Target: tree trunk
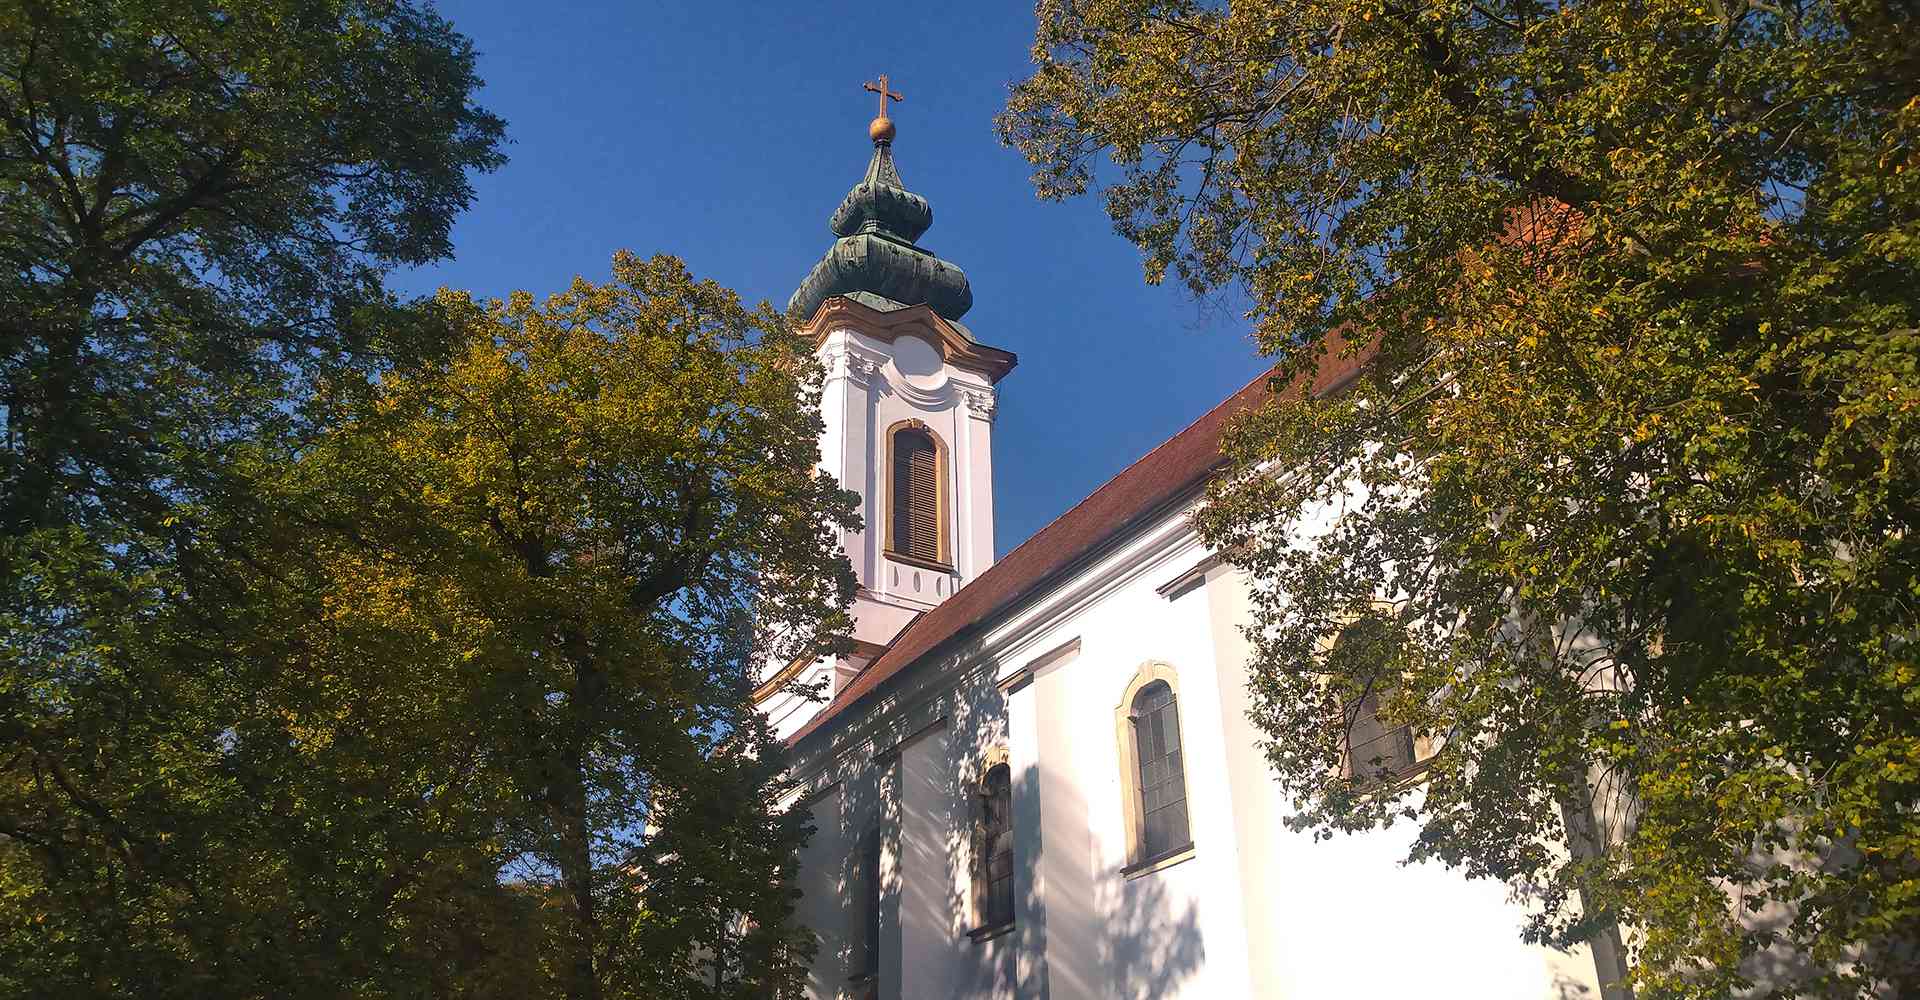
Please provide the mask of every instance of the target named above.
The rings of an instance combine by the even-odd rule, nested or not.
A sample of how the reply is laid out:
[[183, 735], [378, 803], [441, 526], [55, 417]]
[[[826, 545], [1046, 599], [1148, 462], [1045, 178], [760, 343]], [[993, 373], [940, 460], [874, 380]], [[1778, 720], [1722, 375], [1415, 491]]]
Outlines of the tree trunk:
[[595, 969], [598, 934], [597, 910], [593, 896], [592, 820], [590, 814], [589, 750], [607, 679], [594, 662], [590, 646], [577, 633], [567, 637], [574, 669], [574, 688], [570, 700], [570, 730], [559, 777], [565, 786], [558, 790], [560, 847], [557, 853], [572, 923], [567, 961], [570, 971], [569, 1000], [599, 1000], [601, 993]]
[[[49, 316], [32, 319], [8, 331], [6, 353], [17, 358], [31, 355], [27, 345], [38, 339], [43, 341], [46, 353], [37, 374], [29, 362], [25, 384], [15, 383], [7, 403], [12, 412], [8, 422], [9, 450], [17, 450], [17, 479], [0, 509], [5, 532], [16, 537], [61, 523], [67, 499], [59, 494], [63, 467], [70, 457], [81, 426], [72, 405], [83, 373], [83, 354], [88, 320], [99, 292], [84, 286], [57, 294]], [[26, 323], [38, 324], [36, 331]]]
[[599, 1000], [600, 990], [595, 968], [595, 953], [597, 946], [597, 913], [593, 896], [593, 869], [591, 853], [591, 825], [587, 814], [588, 800], [584, 749], [577, 741], [570, 749], [561, 780], [565, 786], [560, 790], [560, 843], [557, 856], [565, 889], [572, 928], [567, 937], [568, 997], [572, 1000]]
[[[1625, 983], [1630, 964], [1618, 921], [1609, 917], [1588, 940], [1600, 975], [1603, 1000], [1634, 1000], [1634, 993]], [[1588, 803], [1563, 802], [1561, 807], [1568, 834], [1567, 848], [1573, 857], [1585, 860], [1599, 857], [1606, 851], [1605, 840]], [[1578, 893], [1583, 914], [1590, 915], [1600, 912], [1587, 888], [1581, 888]]]

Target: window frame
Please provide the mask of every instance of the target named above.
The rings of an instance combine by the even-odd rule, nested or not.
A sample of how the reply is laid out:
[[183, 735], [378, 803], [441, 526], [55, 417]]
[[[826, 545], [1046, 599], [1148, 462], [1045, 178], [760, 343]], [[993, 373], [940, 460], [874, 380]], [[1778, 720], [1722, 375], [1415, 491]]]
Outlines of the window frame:
[[[1115, 708], [1115, 729], [1126, 840], [1126, 863], [1120, 872], [1125, 877], [1136, 878], [1182, 862], [1194, 856], [1196, 835], [1191, 796], [1186, 792], [1188, 785], [1185, 765], [1189, 762], [1183, 724], [1181, 720], [1180, 689], [1177, 674], [1172, 666], [1160, 661], [1147, 661], [1139, 667], [1124, 690]], [[1170, 846], [1151, 856], [1145, 853], [1145, 817], [1134, 710], [1137, 699], [1148, 688], [1157, 683], [1164, 683], [1170, 692], [1173, 718], [1180, 741], [1181, 782], [1183, 790], [1182, 807], [1186, 815], [1188, 836], [1185, 843]]]
[[884, 854], [883, 828], [876, 824], [867, 828], [860, 837], [854, 857], [861, 893], [860, 904], [855, 913], [858, 943], [851, 956], [853, 966], [848, 978], [851, 985], [877, 984], [881, 959], [881, 942]]
[[[972, 930], [968, 934], [976, 941], [982, 941], [1006, 931], [1015, 925], [1017, 902], [1013, 866], [1017, 864], [1014, 841], [1017, 835], [1013, 814], [1012, 773], [1005, 747], [996, 747], [983, 760], [980, 775], [972, 790], [973, 828], [971, 863]], [[989, 824], [994, 775], [1000, 771], [1006, 774], [1004, 828], [1009, 840], [1006, 909], [1004, 914], [994, 912], [992, 894], [994, 882], [992, 868], [994, 857], [992, 850], [994, 830]]]
[[[1343, 704], [1342, 763], [1343, 777], [1365, 786], [1390, 785], [1415, 773], [1425, 763], [1409, 724], [1390, 725], [1379, 715], [1379, 700], [1392, 692], [1369, 687], [1349, 714]], [[1382, 769], [1372, 763], [1374, 756], [1385, 758], [1388, 754], [1374, 754], [1361, 763], [1367, 768], [1365, 773], [1360, 771], [1354, 759], [1356, 747], [1371, 747], [1394, 741], [1404, 753], [1404, 763]], [[1363, 715], [1370, 719], [1376, 734], [1356, 744], [1356, 728], [1362, 724]]]
[[[946, 441], [922, 420], [911, 418], [898, 421], [889, 426], [885, 435], [886, 450], [883, 480], [884, 501], [879, 512], [885, 523], [884, 551], [887, 558], [907, 564], [948, 571], [953, 569], [950, 523], [952, 510], [951, 457]], [[923, 433], [933, 445], [936, 469], [934, 524], [936, 557], [932, 560], [904, 551], [898, 545], [895, 500], [897, 441], [900, 434], [908, 431]]]
[[[1430, 765], [1438, 750], [1437, 743], [1414, 733], [1410, 724], [1388, 726], [1378, 715], [1378, 702], [1393, 695], [1394, 686], [1391, 678], [1381, 678], [1382, 683], [1370, 683], [1349, 715], [1349, 700], [1340, 698], [1340, 759], [1337, 776], [1352, 783], [1368, 795], [1400, 789], [1417, 781]], [[1368, 774], [1357, 773], [1352, 758], [1354, 729], [1369, 698], [1373, 703], [1372, 719], [1380, 734], [1365, 742], [1369, 745], [1398, 735], [1407, 753], [1407, 764], [1384, 771]], [[1388, 628], [1393, 627], [1392, 613], [1397, 609], [1391, 602], [1377, 601], [1369, 607], [1346, 616], [1321, 641], [1321, 656], [1331, 656], [1347, 632], [1371, 618]]]

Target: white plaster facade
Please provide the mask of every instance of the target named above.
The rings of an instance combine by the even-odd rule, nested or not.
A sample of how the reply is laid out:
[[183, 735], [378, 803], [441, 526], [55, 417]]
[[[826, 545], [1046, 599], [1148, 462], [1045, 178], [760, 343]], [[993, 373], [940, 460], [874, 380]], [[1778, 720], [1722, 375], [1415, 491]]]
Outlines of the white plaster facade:
[[[862, 653], [809, 665], [795, 679], [822, 682], [830, 694], [920, 614], [940, 603], [993, 564], [992, 428], [997, 396], [993, 382], [1004, 369], [979, 355], [957, 329], [923, 308], [887, 314], [835, 299], [816, 321], [816, 353], [823, 365], [821, 468], [861, 496], [862, 530], [843, 533], [842, 543], [859, 582], [853, 610]], [[943, 463], [944, 525], [949, 557], [943, 567], [905, 558], [888, 550], [886, 529], [891, 483], [886, 468], [889, 431], [904, 424], [914, 424], [938, 440]], [[762, 704], [783, 739], [803, 725], [817, 705], [791, 694], [775, 693]]]
[[[1102, 545], [851, 701], [794, 745], [794, 766], [817, 831], [801, 860], [801, 917], [821, 938], [809, 987], [814, 998], [1021, 998], [1270, 997], [1605, 998], [1590, 951], [1562, 953], [1521, 943], [1523, 911], [1497, 882], [1472, 882], [1437, 865], [1404, 866], [1411, 827], [1318, 841], [1284, 828], [1290, 806], [1269, 773], [1246, 715], [1246, 579], [1204, 547], [1186, 519], [1197, 494], [1192, 489], [1116, 530]], [[877, 541], [883, 520], [876, 434], [897, 419], [920, 419], [947, 438], [954, 460], [956, 558], [947, 586], [964, 586], [991, 565], [991, 408], [968, 407], [969, 393], [991, 393], [986, 373], [954, 366], [936, 337], [886, 339], [835, 327], [819, 339], [829, 364], [824, 465], [866, 498], [867, 530], [847, 542], [862, 583], [860, 637], [884, 648], [914, 614], [952, 596], [923, 576], [915, 589]], [[1116, 707], [1145, 665], [1174, 678], [1193, 848], [1167, 864], [1129, 871], [1125, 755], [1116, 732]], [[1010, 930], [975, 936], [970, 829], [983, 762], [1003, 751], [1013, 778], [1016, 915]], [[877, 975], [865, 977], [866, 898], [860, 843], [873, 830], [881, 841]], [[764, 703], [785, 736], [800, 730], [822, 705], [775, 693]]]

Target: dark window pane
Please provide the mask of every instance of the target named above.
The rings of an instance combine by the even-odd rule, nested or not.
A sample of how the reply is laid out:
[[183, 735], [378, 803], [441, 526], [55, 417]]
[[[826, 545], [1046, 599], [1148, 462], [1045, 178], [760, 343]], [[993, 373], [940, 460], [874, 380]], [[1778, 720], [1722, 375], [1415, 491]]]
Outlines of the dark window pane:
[[984, 883], [981, 897], [983, 926], [998, 926], [1013, 920], [1013, 840], [1010, 775], [1006, 765], [998, 765], [988, 773], [982, 802], [983, 814], [983, 862], [980, 876]]
[[1158, 856], [1185, 845], [1190, 837], [1184, 790], [1177, 707], [1171, 688], [1163, 682], [1157, 682], [1142, 690], [1134, 702], [1134, 724], [1141, 814], [1140, 845], [1143, 860]]
[[862, 872], [864, 904], [861, 957], [861, 970], [869, 974], [876, 974], [879, 968], [881, 891], [881, 832], [876, 828], [869, 831], [864, 839], [862, 854]]
[[1191, 839], [1188, 827], [1188, 818], [1183, 798], [1178, 808], [1167, 810], [1169, 829], [1167, 838], [1169, 849], [1188, 843]]

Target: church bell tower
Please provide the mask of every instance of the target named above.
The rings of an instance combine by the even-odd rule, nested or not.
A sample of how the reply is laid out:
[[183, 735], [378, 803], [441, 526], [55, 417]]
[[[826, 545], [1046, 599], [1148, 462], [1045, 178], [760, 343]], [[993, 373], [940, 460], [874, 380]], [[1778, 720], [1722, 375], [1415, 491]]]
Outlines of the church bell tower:
[[[842, 538], [859, 583], [853, 611], [858, 652], [835, 661], [777, 667], [762, 688], [770, 696], [775, 681], [826, 679], [835, 694], [921, 614], [933, 608], [988, 568], [994, 560], [991, 439], [998, 381], [1016, 365], [1013, 353], [985, 345], [960, 321], [973, 302], [965, 272], [917, 243], [934, 221], [929, 201], [905, 188], [893, 159], [894, 126], [887, 103], [900, 100], [884, 76], [865, 88], [879, 94], [880, 113], [868, 127], [874, 149], [864, 175], [829, 218], [836, 240], [795, 291], [788, 305], [824, 364], [822, 468], [861, 496], [864, 528]], [[820, 706], [778, 705], [787, 699], [770, 697], [764, 705], [783, 735], [797, 729]]]

